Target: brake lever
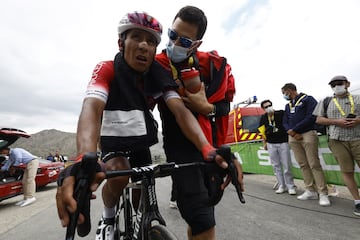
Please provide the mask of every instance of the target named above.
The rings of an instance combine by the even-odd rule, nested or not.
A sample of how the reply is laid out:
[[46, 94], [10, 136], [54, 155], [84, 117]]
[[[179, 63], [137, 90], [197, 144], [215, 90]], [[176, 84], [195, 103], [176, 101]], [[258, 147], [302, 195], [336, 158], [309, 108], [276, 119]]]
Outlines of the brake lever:
[[239, 199], [241, 203], [245, 204], [245, 200], [241, 191], [241, 189], [240, 185], [238, 181], [238, 174], [237, 169], [235, 165], [234, 161], [236, 161], [236, 157], [234, 155], [231, 151], [230, 147], [226, 145], [222, 145], [219, 149], [216, 150], [217, 154], [221, 155], [227, 163], [228, 164], [228, 168], [225, 170], [227, 170], [229, 175], [230, 175], [232, 184], [234, 185]]
[[[97, 153], [86, 153], [83, 157], [77, 175], [75, 176], [76, 180], [75, 190], [73, 196], [77, 203], [76, 211], [72, 214], [70, 214], [69, 224], [68, 225], [65, 240], [73, 240], [75, 235], [75, 231], [77, 224], [78, 219], [81, 212], [83, 213], [87, 203], [89, 203], [92, 194], [89, 188], [92, 181], [96, 172]], [[78, 233], [81, 237], [85, 236], [89, 233], [91, 229], [90, 216], [87, 216], [84, 223], [81, 228], [78, 228]]]

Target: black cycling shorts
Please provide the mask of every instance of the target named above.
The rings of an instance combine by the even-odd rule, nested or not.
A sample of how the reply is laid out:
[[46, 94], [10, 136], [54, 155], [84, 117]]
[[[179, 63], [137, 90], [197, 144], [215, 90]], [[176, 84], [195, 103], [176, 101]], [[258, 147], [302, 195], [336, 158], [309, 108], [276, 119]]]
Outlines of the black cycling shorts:
[[214, 207], [206, 205], [205, 201], [209, 198], [207, 189], [204, 182], [204, 176], [202, 168], [195, 167], [191, 167], [174, 173], [172, 177], [176, 191], [177, 202], [179, 210], [182, 216], [190, 227], [194, 236], [203, 232], [215, 226]]
[[[115, 152], [103, 152], [101, 158], [104, 163], [105, 163], [109, 160], [115, 157], [123, 156], [128, 157], [130, 164], [131, 167], [140, 167], [150, 165], [152, 162], [150, 149], [148, 147], [147, 149], [135, 151], [127, 152], [119, 152], [121, 151]], [[141, 176], [132, 176], [131, 178], [133, 182], [141, 180]]]

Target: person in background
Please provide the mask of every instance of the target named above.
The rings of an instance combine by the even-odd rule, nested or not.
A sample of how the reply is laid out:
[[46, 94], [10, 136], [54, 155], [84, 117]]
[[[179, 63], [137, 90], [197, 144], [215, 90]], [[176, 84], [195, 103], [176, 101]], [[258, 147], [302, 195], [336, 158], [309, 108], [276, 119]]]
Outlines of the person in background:
[[54, 157], [51, 152], [50, 152], [48, 156], [47, 155], [46, 160], [48, 160], [52, 162], [54, 162]]
[[[231, 102], [235, 93], [235, 81], [230, 66], [224, 57], [219, 56], [216, 51], [207, 52], [197, 51], [202, 42], [207, 26], [207, 18], [202, 10], [193, 6], [185, 6], [178, 11], [173, 20], [172, 26], [168, 30], [168, 41], [166, 49], [156, 56], [156, 60], [172, 74], [173, 79], [179, 86], [178, 92], [187, 107], [193, 112], [209, 142], [216, 146], [223, 145], [227, 133], [228, 117]], [[208, 191], [204, 177], [205, 173], [202, 169], [190, 168], [174, 173], [172, 177], [176, 194], [177, 205], [181, 215], [188, 225], [188, 240], [215, 239], [215, 221], [214, 206], [206, 206], [202, 200], [208, 198]], [[177, 121], [166, 105], [160, 102], [158, 106], [163, 126], [164, 149], [168, 162], [183, 163], [199, 161], [204, 161], [204, 157], [194, 144], [188, 140], [181, 130]], [[242, 172], [239, 164], [236, 160], [239, 176], [238, 182], [242, 185]]]
[[55, 163], [56, 161], [60, 162], [64, 162], [64, 158], [63, 155], [60, 154], [58, 150], [55, 152], [54, 159]]
[[16, 205], [22, 207], [29, 205], [36, 201], [35, 195], [36, 189], [36, 184], [35, 180], [37, 171], [39, 165], [39, 161], [37, 157], [33, 155], [29, 152], [24, 149], [20, 148], [8, 148], [8, 147], [0, 150], [0, 154], [7, 155], [8, 159], [5, 165], [2, 166], [1, 171], [9, 171], [10, 166], [18, 166], [22, 164], [26, 165], [24, 173], [22, 180], [22, 185], [24, 197], [22, 201], [17, 202]]
[[333, 91], [330, 103], [329, 101], [325, 107], [325, 99], [323, 99], [319, 102], [314, 110], [313, 114], [317, 116], [316, 123], [328, 126], [328, 145], [339, 165], [341, 170], [344, 182], [352, 196], [354, 200], [355, 208], [353, 213], [358, 216], [360, 216], [360, 202], [359, 187], [355, 181], [354, 170], [355, 162], [360, 167], [360, 95], [353, 95], [349, 93], [348, 88], [350, 87], [350, 83], [345, 76], [339, 75], [332, 78], [328, 84], [329, 84]]
[[294, 184], [293, 175], [291, 171], [292, 164], [291, 163], [290, 151], [288, 141], [288, 135], [283, 126], [283, 122], [284, 110], [277, 110], [275, 111], [270, 100], [265, 100], [261, 102], [261, 107], [266, 113], [261, 116], [259, 127], [259, 131], [263, 137], [264, 149], [268, 150], [270, 158], [274, 171], [276, 177], [279, 184], [278, 189], [275, 191], [278, 195], [287, 191], [291, 195], [296, 195], [296, 189]]
[[319, 205], [324, 206], [330, 206], [330, 202], [325, 177], [318, 154], [318, 148], [319, 142], [315, 125], [316, 117], [312, 114], [317, 102], [313, 97], [304, 93], [298, 93], [296, 86], [292, 83], [286, 83], [281, 89], [284, 99], [290, 102], [286, 103], [283, 121], [283, 125], [289, 136], [289, 143], [302, 172], [306, 191], [297, 197], [298, 200], [304, 200], [319, 199]]

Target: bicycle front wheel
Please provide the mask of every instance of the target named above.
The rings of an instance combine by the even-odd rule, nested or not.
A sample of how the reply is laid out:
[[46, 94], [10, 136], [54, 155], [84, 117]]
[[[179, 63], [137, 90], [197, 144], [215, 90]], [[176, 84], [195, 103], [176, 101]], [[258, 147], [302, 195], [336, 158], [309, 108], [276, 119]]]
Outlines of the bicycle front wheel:
[[176, 236], [168, 230], [165, 226], [161, 225], [156, 225], [151, 227], [148, 233], [148, 239], [151, 240], [177, 240]]

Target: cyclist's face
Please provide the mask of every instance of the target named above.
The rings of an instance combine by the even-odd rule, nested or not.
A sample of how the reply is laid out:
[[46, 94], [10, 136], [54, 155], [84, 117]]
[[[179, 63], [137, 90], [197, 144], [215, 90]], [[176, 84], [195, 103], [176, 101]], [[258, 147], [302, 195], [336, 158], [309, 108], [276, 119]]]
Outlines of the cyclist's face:
[[151, 34], [146, 31], [137, 29], [132, 29], [127, 32], [126, 37], [124, 44], [125, 48], [124, 54], [124, 58], [128, 65], [132, 68], [138, 72], [144, 72], [148, 70], [154, 59], [156, 53], [156, 49], [157, 45], [155, 37]]

